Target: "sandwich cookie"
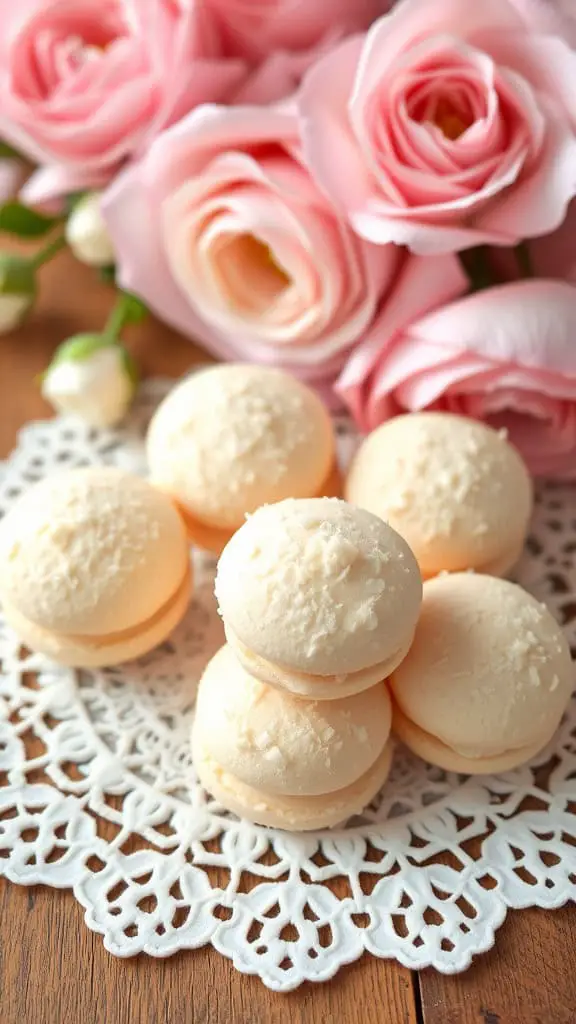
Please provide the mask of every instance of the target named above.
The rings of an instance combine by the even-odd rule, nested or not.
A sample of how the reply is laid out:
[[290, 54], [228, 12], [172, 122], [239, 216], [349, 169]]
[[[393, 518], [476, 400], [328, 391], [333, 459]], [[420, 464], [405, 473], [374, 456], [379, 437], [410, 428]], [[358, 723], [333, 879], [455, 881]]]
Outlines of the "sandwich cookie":
[[353, 461], [344, 487], [347, 500], [378, 515], [405, 537], [415, 554], [425, 579], [445, 570], [453, 572], [472, 569], [485, 574], [506, 575], [519, 559], [525, 540], [532, 509], [533, 496], [531, 479], [523, 460], [502, 434], [478, 422], [451, 414], [433, 413], [412, 413], [391, 419], [365, 438]]
[[386, 678], [406, 655], [413, 638], [421, 602], [422, 585], [417, 563], [407, 543], [380, 518], [336, 498], [289, 500], [259, 509], [232, 538], [219, 559], [215, 590], [229, 643], [248, 672], [272, 686], [283, 688], [299, 696], [317, 699], [333, 699], [359, 692]]
[[520, 587], [508, 581], [481, 575], [466, 573], [441, 576], [425, 583], [422, 611], [411, 650], [390, 680], [394, 703], [393, 729], [410, 749], [429, 762], [456, 773], [478, 774], [507, 771], [529, 760], [545, 747], [557, 728], [572, 693], [573, 670], [568, 643], [562, 631], [547, 609]]
[[153, 482], [177, 503], [193, 543], [218, 554], [246, 517], [261, 505], [288, 498], [339, 494], [341, 485], [335, 454], [335, 442], [331, 418], [321, 401], [310, 389], [285, 372], [259, 366], [231, 364], [207, 368], [187, 378], [168, 395], [153, 417], [147, 437], [147, 455]]
[[191, 596], [191, 574], [185, 527], [170, 500], [143, 480], [111, 467], [92, 467], [55, 474], [35, 485], [18, 500], [0, 525], [0, 599], [6, 619], [26, 646], [68, 666], [93, 667], [115, 664], [142, 655], [164, 640], [185, 614]]
[[225, 808], [256, 823], [289, 830], [306, 830], [332, 827], [361, 812], [379, 791], [389, 773], [392, 753], [390, 737], [391, 714], [389, 694], [382, 683], [361, 694], [328, 702], [305, 701], [274, 689], [253, 678], [242, 667], [227, 644], [209, 662], [199, 686], [192, 738], [194, 764], [202, 785]]

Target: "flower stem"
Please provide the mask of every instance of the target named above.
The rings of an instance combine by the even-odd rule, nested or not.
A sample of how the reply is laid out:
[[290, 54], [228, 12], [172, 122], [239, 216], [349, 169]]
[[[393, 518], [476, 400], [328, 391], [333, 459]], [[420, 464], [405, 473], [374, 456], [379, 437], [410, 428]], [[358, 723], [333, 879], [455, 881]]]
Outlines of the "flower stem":
[[53, 258], [66, 244], [65, 236], [61, 235], [54, 239], [31, 258], [31, 264], [34, 270], [38, 269]]
[[514, 253], [520, 274], [523, 279], [534, 277], [534, 270], [530, 250], [525, 240], [514, 247]]
[[119, 336], [125, 324], [129, 318], [129, 313], [130, 297], [124, 293], [119, 293], [115, 304], [109, 316], [103, 331], [103, 335], [110, 344], [117, 344]]

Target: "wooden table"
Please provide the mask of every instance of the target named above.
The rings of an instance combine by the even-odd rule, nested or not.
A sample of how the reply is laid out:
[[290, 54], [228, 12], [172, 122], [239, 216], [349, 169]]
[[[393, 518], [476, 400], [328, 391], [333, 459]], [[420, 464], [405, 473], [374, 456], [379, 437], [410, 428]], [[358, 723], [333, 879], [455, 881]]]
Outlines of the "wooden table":
[[[367, 957], [340, 972], [332, 982], [319, 986], [308, 984], [288, 996], [271, 993], [257, 979], [240, 976], [230, 963], [210, 948], [184, 953], [162, 962], [144, 956], [124, 962], [105, 953], [101, 938], [84, 927], [81, 909], [70, 893], [43, 888], [25, 889], [0, 881], [0, 1024], [266, 1024], [357, 1024], [576, 1024], [576, 912], [571, 906], [555, 912], [532, 910], [511, 913], [498, 936], [497, 948], [477, 960], [466, 974], [448, 978], [429, 970], [416, 975], [392, 962]], [[79, 330], [99, 329], [111, 302], [111, 293], [97, 282], [93, 274], [64, 255], [45, 270], [40, 304], [32, 319], [17, 333], [0, 339], [0, 456], [8, 455], [20, 424], [49, 414], [33, 382], [34, 376], [46, 366], [57, 343]], [[130, 333], [130, 344], [145, 373], [179, 376], [202, 356], [190, 343], [152, 321]]]

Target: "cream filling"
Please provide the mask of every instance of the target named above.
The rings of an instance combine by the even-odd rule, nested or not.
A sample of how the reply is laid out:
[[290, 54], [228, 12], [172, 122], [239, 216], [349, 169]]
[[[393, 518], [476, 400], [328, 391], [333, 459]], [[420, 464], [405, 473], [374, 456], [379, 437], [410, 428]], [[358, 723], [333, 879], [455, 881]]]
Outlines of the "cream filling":
[[190, 586], [191, 577], [189, 564], [181, 582], [171, 597], [151, 616], [139, 623], [127, 629], [111, 633], [97, 635], [75, 634], [63, 633], [52, 631], [27, 619], [9, 602], [2, 601], [15, 624], [16, 632], [18, 619], [47, 634], [56, 641], [64, 645], [69, 644], [95, 650], [106, 647], [126, 642], [151, 630], [171, 612], [183, 599]]
[[360, 813], [374, 798], [384, 783], [390, 770], [394, 745], [389, 738], [380, 754], [368, 770], [352, 783], [338, 790], [315, 796], [299, 796], [270, 794], [243, 783], [234, 775], [225, 771], [219, 763], [208, 754], [197, 738], [193, 735], [193, 759], [202, 785], [225, 807], [240, 816], [247, 815], [256, 821], [274, 827], [301, 830], [329, 827], [342, 823], [353, 814]]
[[480, 764], [486, 764], [489, 771], [491, 763], [505, 761], [512, 758], [517, 759], [519, 763], [528, 760], [542, 749], [548, 741], [547, 739], [539, 740], [532, 743], [504, 749], [504, 750], [481, 754], [469, 749], [457, 748], [441, 738], [430, 733], [417, 724], [400, 709], [397, 703], [393, 700], [393, 730], [397, 732], [402, 740], [404, 734], [409, 738], [414, 735], [425, 749], [429, 748], [433, 750], [445, 750], [456, 759], [467, 762], [472, 766]]
[[337, 699], [357, 693], [386, 679], [403, 660], [412, 644], [414, 632], [412, 631], [407, 641], [383, 661], [355, 672], [342, 674], [324, 675], [303, 673], [269, 661], [247, 648], [225, 621], [225, 632], [227, 640], [248, 672], [265, 683], [291, 692], [296, 695], [314, 699]]

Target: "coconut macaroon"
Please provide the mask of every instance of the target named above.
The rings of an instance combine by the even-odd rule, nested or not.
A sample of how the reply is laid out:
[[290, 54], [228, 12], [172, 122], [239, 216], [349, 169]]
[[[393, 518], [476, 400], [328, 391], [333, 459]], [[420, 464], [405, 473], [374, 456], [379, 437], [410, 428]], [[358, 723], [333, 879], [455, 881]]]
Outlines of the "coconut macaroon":
[[362, 443], [351, 465], [345, 487], [345, 495], [348, 500], [380, 516], [406, 538], [415, 554], [425, 579], [444, 571], [472, 569], [485, 574], [504, 575], [514, 566], [522, 551], [532, 510], [532, 482], [522, 458], [501, 433], [471, 419], [443, 413], [414, 413], [391, 419], [371, 433]]
[[543, 749], [556, 731], [572, 693], [574, 674], [567, 639], [547, 609], [526, 591], [511, 582], [483, 575], [467, 573], [440, 576], [425, 583], [422, 610], [412, 648], [390, 680], [394, 703], [393, 729], [409, 748], [429, 762], [447, 770], [475, 774], [505, 771], [520, 765]]
[[265, 685], [244, 670], [227, 644], [215, 655], [206, 668], [199, 687], [192, 737], [194, 764], [201, 783], [225, 808], [254, 822], [288, 830], [303, 830], [331, 827], [360, 812], [373, 799], [389, 774], [392, 752], [390, 737], [391, 715], [390, 698], [384, 683], [360, 694], [328, 702], [306, 701]]
[[386, 678], [405, 656], [411, 644], [420, 608], [422, 587], [418, 566], [407, 543], [378, 517], [336, 499], [289, 500], [259, 509], [232, 538], [219, 560], [215, 589], [228, 641], [247, 671], [266, 683], [312, 699], [333, 699], [359, 692]]
[[93, 467], [58, 473], [36, 484], [15, 503], [0, 525], [0, 599], [6, 619], [25, 644], [63, 664], [80, 667], [104, 666], [135, 658], [163, 641], [184, 615], [191, 596], [191, 571], [184, 523], [168, 498], [141, 479], [111, 467]]
[[175, 500], [186, 522], [190, 537], [200, 547], [219, 553], [247, 515], [263, 504], [276, 502], [288, 497], [308, 497], [339, 494], [340, 483], [335, 454], [335, 441], [331, 418], [321, 401], [310, 389], [283, 371], [252, 365], [231, 364], [212, 367], [191, 375], [173, 390], [161, 404], [151, 422], [147, 440], [147, 452], [152, 481]]

